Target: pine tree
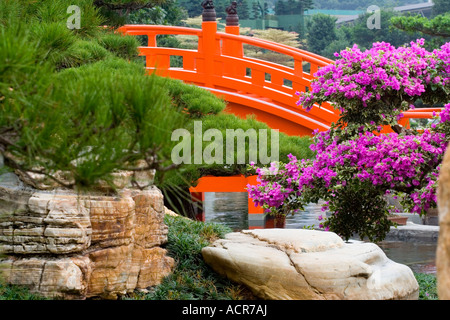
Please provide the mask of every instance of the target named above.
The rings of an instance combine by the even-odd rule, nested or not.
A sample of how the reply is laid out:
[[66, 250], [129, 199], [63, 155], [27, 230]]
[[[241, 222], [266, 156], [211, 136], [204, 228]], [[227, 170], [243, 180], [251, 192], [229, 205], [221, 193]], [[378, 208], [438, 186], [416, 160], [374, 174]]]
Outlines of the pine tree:
[[450, 1], [446, 0], [433, 0], [434, 5], [432, 10], [432, 14], [435, 18], [435, 16], [443, 14], [448, 13], [450, 12]]
[[238, 0], [238, 5], [237, 9], [238, 11], [238, 15], [240, 19], [250, 19], [251, 14], [250, 11], [250, 6], [248, 0]]
[[283, 15], [287, 14], [287, 11], [285, 3], [283, 0], [278, 0], [275, 5], [275, 14], [278, 15]]
[[106, 18], [106, 23], [112, 26], [116, 26], [124, 24], [130, 13], [137, 10], [153, 8], [164, 3], [166, 0], [92, 0], [92, 5], [100, 9], [100, 13]]
[[[147, 75], [138, 60], [137, 41], [134, 36], [122, 36], [98, 27], [102, 18], [92, 5], [92, 0], [70, 0], [30, 2], [26, 0], [18, 0], [21, 4], [16, 7], [14, 1], [0, 1], [0, 151], [6, 168], [14, 171], [30, 184], [61, 185], [68, 188], [89, 189], [108, 184], [113, 188], [114, 175], [118, 170], [137, 171], [154, 168], [162, 171], [172, 168], [170, 161], [170, 132], [184, 124], [185, 117], [173, 106], [161, 80]], [[74, 4], [83, 9], [83, 19], [98, 23], [93, 26], [88, 24], [82, 24], [80, 29], [69, 30], [66, 25], [67, 8]]]
[[314, 5], [314, 1], [312, 0], [278, 0], [275, 4], [275, 11], [276, 15], [282, 15], [303, 14], [307, 9], [312, 9]]
[[257, 3], [256, 1], [252, 3], [252, 15], [253, 19], [260, 19], [261, 17], [261, 11], [258, 1]]

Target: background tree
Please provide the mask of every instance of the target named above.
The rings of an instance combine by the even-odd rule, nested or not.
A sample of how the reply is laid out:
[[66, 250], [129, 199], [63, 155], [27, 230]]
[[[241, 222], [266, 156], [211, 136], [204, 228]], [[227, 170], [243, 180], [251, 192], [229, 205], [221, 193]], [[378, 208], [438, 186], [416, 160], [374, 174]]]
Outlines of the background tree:
[[443, 44], [449, 40], [450, 36], [450, 12], [442, 14], [438, 15], [431, 19], [421, 16], [395, 16], [391, 18], [391, 22], [394, 27], [404, 31], [409, 34], [420, 34], [424, 37], [432, 37], [432, 41], [429, 47], [438, 48]]
[[[298, 39], [298, 34], [294, 32], [290, 32], [282, 30], [277, 29], [255, 30], [246, 30], [244, 29], [240, 31], [244, 34], [247, 32], [249, 32], [254, 36], [258, 38], [272, 41], [278, 43], [284, 44], [289, 46], [298, 48], [303, 47], [301, 43]], [[293, 59], [288, 56], [272, 51], [249, 45], [244, 45], [244, 52], [246, 56], [260, 59], [292, 67], [295, 65]]]
[[391, 10], [381, 10], [381, 28], [367, 29], [367, 19], [373, 14], [367, 13], [362, 15], [355, 21], [355, 25], [351, 29], [351, 37], [350, 42], [357, 43], [362, 48], [368, 48], [372, 47], [372, 44], [376, 42], [387, 42], [395, 46], [400, 46], [411, 43], [410, 42], [422, 37], [419, 33], [412, 34], [408, 34], [400, 30], [391, 27], [391, 19], [399, 15]]
[[278, 0], [275, 4], [275, 14], [279, 16], [279, 15], [283, 15], [288, 14], [287, 5], [286, 7], [285, 1], [281, 0]]
[[200, 4], [201, 4], [201, 1], [180, 0], [177, 0], [177, 2], [179, 6], [184, 8], [187, 10], [189, 17], [193, 17], [198, 16], [202, 14], [203, 9]]
[[259, 3], [256, 1], [255, 0], [252, 4], [252, 19], [261, 19], [262, 15], [261, 9]]
[[99, 8], [101, 14], [105, 19], [105, 23], [111, 26], [123, 25], [131, 12], [138, 10], [145, 9], [153, 8], [162, 4], [167, 0], [93, 0], [92, 3], [95, 7]]
[[278, 0], [275, 4], [275, 14], [278, 15], [284, 15], [303, 14], [305, 10], [312, 9], [314, 6], [314, 0]]
[[308, 33], [307, 34], [307, 49], [313, 52], [320, 54], [332, 42], [337, 39], [336, 28], [336, 24], [337, 18], [328, 15], [322, 14], [316, 14], [308, 21], [307, 26]]
[[[385, 9], [410, 4], [414, 4], [428, 2], [425, 0], [315, 0], [315, 6], [317, 9], [340, 10], [365, 10], [371, 5], [376, 5], [381, 8]], [[441, 1], [447, 1], [443, 0]]]
[[237, 1], [238, 5], [238, 14], [240, 19], [250, 19], [251, 15], [250, 5], [249, 4], [249, 0], [239, 0]]
[[350, 39], [351, 39], [351, 28], [344, 26], [335, 29], [336, 36], [337, 38], [331, 42], [322, 50], [318, 54], [333, 60], [335, 59], [335, 53], [345, 49], [352, 46], [353, 44]]
[[135, 24], [145, 24], [168, 25], [180, 25], [183, 19], [186, 19], [188, 16], [187, 10], [177, 4], [177, 0], [166, 0], [162, 3], [154, 6], [150, 8], [144, 8], [131, 12], [128, 17], [126, 23]]
[[450, 2], [446, 0], [433, 0], [434, 5], [432, 9], [432, 12], [433, 16], [436, 16], [450, 12]]

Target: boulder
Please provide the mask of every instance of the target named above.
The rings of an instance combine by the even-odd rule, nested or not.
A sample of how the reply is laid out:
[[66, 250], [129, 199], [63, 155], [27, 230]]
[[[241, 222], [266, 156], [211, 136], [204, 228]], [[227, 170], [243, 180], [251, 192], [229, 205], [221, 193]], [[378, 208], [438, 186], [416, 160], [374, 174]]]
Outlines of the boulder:
[[202, 250], [204, 260], [217, 272], [236, 282], [247, 286], [258, 298], [272, 300], [327, 300], [332, 299], [353, 300], [417, 299], [419, 286], [410, 268], [404, 265], [396, 263], [386, 257], [383, 251], [376, 244], [361, 242], [345, 242], [334, 233], [314, 230], [298, 229], [255, 229], [231, 233]]
[[438, 210], [439, 226], [440, 230], [438, 240], [438, 244], [436, 254], [437, 282], [437, 287], [438, 295], [440, 300], [450, 300], [450, 216], [449, 212], [450, 208], [450, 151], [446, 151], [439, 175], [437, 192], [438, 196]]
[[173, 270], [174, 261], [161, 246], [167, 242], [168, 227], [164, 223], [165, 210], [161, 191], [154, 186], [143, 190], [133, 189], [122, 189], [117, 194], [109, 195], [98, 193], [79, 194], [70, 190], [56, 189], [50, 191], [40, 190], [24, 185], [12, 175], [0, 182], [0, 246], [1, 250], [0, 263], [1, 277], [8, 283], [27, 286], [31, 291], [50, 297], [59, 297], [67, 299], [83, 299], [92, 297], [115, 298], [119, 295], [156, 285]]

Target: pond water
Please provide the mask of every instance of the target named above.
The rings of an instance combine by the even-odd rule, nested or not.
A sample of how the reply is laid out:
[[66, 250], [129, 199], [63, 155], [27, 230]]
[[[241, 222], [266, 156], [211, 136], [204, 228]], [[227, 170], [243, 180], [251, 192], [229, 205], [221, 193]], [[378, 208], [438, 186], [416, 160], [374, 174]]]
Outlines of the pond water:
[[[213, 222], [227, 225], [235, 231], [237, 231], [249, 228], [247, 193], [205, 193], [204, 209], [206, 222]], [[436, 270], [435, 261], [436, 243], [432, 243], [397, 241], [384, 241], [378, 244], [390, 259], [396, 262], [408, 265], [414, 272], [429, 273], [435, 274]], [[286, 217], [286, 228], [302, 228], [306, 226], [311, 226], [318, 227], [320, 223], [318, 217], [323, 214], [320, 204], [311, 204], [306, 206], [304, 211], [292, 216], [290, 215]], [[420, 219], [415, 219], [413, 223], [420, 223]]]

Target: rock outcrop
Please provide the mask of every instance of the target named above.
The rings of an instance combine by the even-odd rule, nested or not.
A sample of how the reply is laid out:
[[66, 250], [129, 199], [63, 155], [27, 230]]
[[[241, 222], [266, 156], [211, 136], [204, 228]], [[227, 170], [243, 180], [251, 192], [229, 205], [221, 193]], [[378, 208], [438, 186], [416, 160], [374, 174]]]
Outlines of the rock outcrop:
[[436, 254], [437, 282], [438, 296], [440, 300], [450, 300], [450, 212], [450, 151], [447, 151], [444, 158], [440, 171], [438, 182], [438, 191], [437, 189], [438, 197], [439, 227], [440, 229]]
[[381, 249], [373, 243], [356, 242], [346, 243], [334, 233], [301, 229], [257, 229], [227, 234], [225, 239], [217, 240], [210, 246], [204, 248], [202, 252], [205, 261], [217, 272], [238, 283], [246, 285], [260, 299], [280, 300], [358, 299], [356, 300], [413, 299], [418, 299], [418, 284], [410, 268], [389, 260]]
[[101, 194], [81, 194], [59, 189], [44, 191], [25, 186], [13, 175], [3, 175], [4, 180], [0, 182], [0, 247], [2, 251], [0, 266], [1, 277], [8, 283], [27, 286], [31, 291], [50, 297], [59, 297], [67, 299], [83, 299], [92, 297], [113, 298], [136, 289], [142, 289], [159, 284], [161, 280], [171, 272], [174, 262], [160, 245], [166, 243], [168, 229], [164, 222], [165, 211], [162, 193], [155, 186], [144, 190], [124, 189], [113, 196]]

